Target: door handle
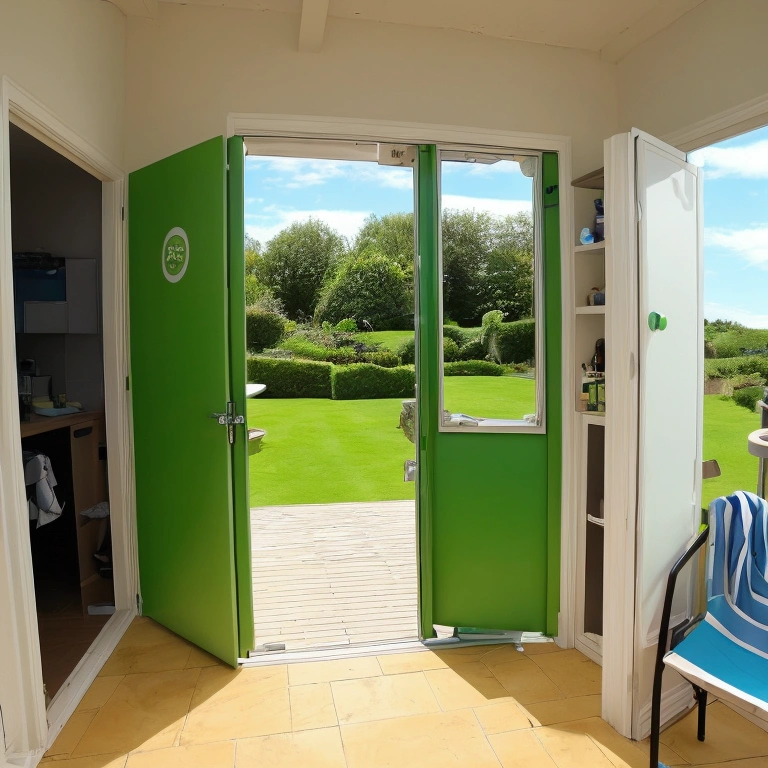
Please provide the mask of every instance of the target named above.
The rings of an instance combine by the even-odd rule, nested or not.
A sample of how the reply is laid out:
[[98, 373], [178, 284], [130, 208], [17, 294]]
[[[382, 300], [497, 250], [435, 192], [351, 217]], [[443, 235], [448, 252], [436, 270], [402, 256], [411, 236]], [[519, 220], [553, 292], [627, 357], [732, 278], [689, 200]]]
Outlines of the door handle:
[[227, 411], [223, 413], [213, 413], [208, 418], [216, 419], [218, 424], [227, 427], [229, 443], [234, 445], [235, 439], [235, 435], [234, 426], [240, 424], [245, 424], [245, 419], [243, 415], [237, 415], [236, 410], [236, 403], [229, 401], [227, 404]]
[[404, 482], [414, 482], [415, 480], [417, 466], [417, 462], [414, 460], [406, 460], [404, 463]]
[[667, 326], [667, 317], [659, 312], [651, 311], [648, 317], [648, 323], [649, 327], [652, 332], [665, 330]]

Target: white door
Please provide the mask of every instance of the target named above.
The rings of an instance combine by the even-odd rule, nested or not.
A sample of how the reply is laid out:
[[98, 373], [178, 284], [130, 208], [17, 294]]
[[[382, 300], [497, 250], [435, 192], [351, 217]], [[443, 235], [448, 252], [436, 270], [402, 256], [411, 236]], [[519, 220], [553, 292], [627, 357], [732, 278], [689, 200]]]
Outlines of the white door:
[[[653, 669], [666, 581], [669, 570], [688, 545], [700, 522], [700, 503], [703, 341], [700, 216], [701, 182], [698, 168], [686, 162], [685, 154], [640, 132], [635, 134], [636, 188], [638, 211], [638, 329], [639, 420], [638, 427], [638, 495], [633, 734], [636, 738], [647, 733]], [[690, 613], [692, 584], [687, 573], [678, 582], [678, 592], [673, 608], [672, 627]], [[681, 698], [687, 694], [681, 680], [669, 674], [664, 687], [671, 692], [678, 684]]]

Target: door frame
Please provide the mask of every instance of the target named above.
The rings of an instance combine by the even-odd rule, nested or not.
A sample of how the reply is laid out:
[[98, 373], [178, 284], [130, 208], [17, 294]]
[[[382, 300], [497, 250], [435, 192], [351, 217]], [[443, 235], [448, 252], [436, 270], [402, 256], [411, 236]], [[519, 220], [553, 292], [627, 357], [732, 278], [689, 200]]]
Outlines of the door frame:
[[[4, 589], [8, 589], [14, 619], [11, 624], [15, 648], [0, 649], [17, 663], [19, 674], [11, 684], [19, 712], [5, 712], [6, 738], [19, 748], [13, 753], [34, 757], [52, 743], [136, 614], [137, 570], [131, 412], [126, 380], [129, 372], [126, 255], [123, 215], [125, 175], [119, 166], [57, 117], [51, 110], [5, 75], [0, 80], [0, 278], [0, 358], [3, 372], [0, 384], [0, 460], [4, 466], [16, 466], [16, 471], [4, 474], [0, 486], [0, 528], [7, 545], [1, 556], [7, 559], [6, 573], [0, 573], [0, 600]], [[42, 674], [28, 531], [21, 521], [26, 519], [24, 482], [18, 454], [19, 416], [16, 405], [15, 340], [13, 309], [9, 124], [13, 123], [102, 181], [102, 306], [103, 362], [107, 445], [110, 458], [109, 484], [113, 543], [115, 604], [116, 610], [46, 711], [42, 687]]]
[[[339, 139], [393, 143], [449, 145], [468, 145], [477, 148], [485, 146], [500, 149], [526, 149], [538, 152], [558, 152], [559, 188], [571, 190], [571, 137], [536, 133], [489, 130], [481, 128], [368, 119], [249, 113], [229, 113], [227, 120], [227, 136], [257, 136], [282, 138]], [[556, 640], [561, 647], [573, 647], [575, 632], [576, 576], [576, 499], [565, 492], [561, 496], [561, 526], [559, 540], [560, 561], [558, 634]], [[560, 198], [560, 240], [562, 288], [561, 307], [563, 318], [572, 317], [574, 295], [572, 260], [569, 256], [573, 237], [573, 195], [564, 193]], [[571, 488], [576, 479], [574, 463], [566, 459], [578, 449], [578, 434], [574, 420], [564, 414], [562, 437], [562, 489]], [[431, 600], [431, 554], [418, 552], [421, 598]], [[567, 343], [568, 334], [563, 332], [561, 347], [563, 371], [573, 370], [575, 364], [572, 346]], [[429, 538], [429, 519], [421, 519], [417, 496], [416, 515], [422, 538]], [[562, 403], [570, 402], [569, 375], [563, 375], [561, 386]]]

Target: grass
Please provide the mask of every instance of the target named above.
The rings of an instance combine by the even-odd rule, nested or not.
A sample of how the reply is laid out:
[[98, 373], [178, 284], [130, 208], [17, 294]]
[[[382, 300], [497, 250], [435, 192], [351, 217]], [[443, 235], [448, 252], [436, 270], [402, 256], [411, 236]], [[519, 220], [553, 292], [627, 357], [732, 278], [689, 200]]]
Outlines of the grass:
[[356, 340], [369, 345], [377, 344], [381, 344], [383, 349], [389, 350], [393, 352], [397, 352], [402, 343], [414, 336], [414, 330], [405, 330], [403, 331], [384, 331], [362, 332], [355, 335]]
[[[414, 498], [414, 484], [403, 482], [403, 462], [415, 455], [414, 447], [397, 427], [401, 404], [399, 399], [336, 401], [320, 399], [255, 399], [248, 401], [248, 425], [268, 430], [260, 452], [250, 459], [251, 506], [409, 499]], [[754, 490], [757, 482], [757, 460], [748, 454], [746, 440], [748, 433], [759, 427], [759, 416], [727, 399], [714, 395], [704, 398], [704, 459], [717, 458], [723, 475], [703, 483], [702, 502], [705, 507], [711, 499], [738, 489]], [[533, 381], [511, 377], [448, 377], [446, 381], [446, 401], [452, 411], [492, 417], [520, 416], [533, 411]]]
[[719, 496], [731, 494], [736, 490], [756, 491], [758, 460], [749, 454], [747, 448], [747, 435], [760, 427], [760, 418], [758, 414], [736, 404], [731, 400], [715, 394], [704, 397], [704, 435], [703, 460], [717, 459], [722, 472], [721, 477], [704, 481], [702, 489], [702, 504], [706, 507], [711, 500]]

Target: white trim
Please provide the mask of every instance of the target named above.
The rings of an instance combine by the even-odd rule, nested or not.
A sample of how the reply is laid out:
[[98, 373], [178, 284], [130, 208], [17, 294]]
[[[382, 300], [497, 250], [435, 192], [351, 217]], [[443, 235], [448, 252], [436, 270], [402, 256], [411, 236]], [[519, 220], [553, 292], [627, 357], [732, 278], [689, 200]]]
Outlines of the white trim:
[[[19, 418], [16, 406], [15, 357], [11, 255], [12, 249], [8, 126], [11, 121], [104, 182], [102, 204], [104, 363], [107, 442], [110, 459], [110, 487], [116, 606], [121, 615], [134, 615], [137, 578], [130, 413], [124, 382], [128, 370], [127, 345], [127, 315], [124, 238], [122, 216], [123, 172], [96, 148], [65, 125], [55, 114], [4, 75], [0, 81], [0, 183], [0, 295], [0, 356], [3, 374], [0, 378], [0, 455], [7, 470], [0, 474], [0, 523], [9, 566], [7, 576], [16, 603], [11, 622], [14, 628], [19, 668], [16, 694], [22, 733], [12, 739], [18, 759], [34, 756], [47, 742], [48, 736], [37, 625], [28, 529], [19, 523], [26, 519], [24, 485], [18, 449]], [[96, 674], [101, 655], [88, 655], [65, 685], [68, 694], [56, 696], [56, 712], [72, 711], [85, 689], [75, 683], [81, 675]], [[113, 619], [111, 624], [122, 632], [123, 624]]]
[[680, 129], [667, 134], [661, 139], [665, 142], [687, 152], [722, 141], [758, 128], [768, 125], [768, 95], [763, 95]]
[[[683, 717], [695, 704], [693, 690], [689, 682], [685, 680], [670, 689], [663, 691], [661, 696], [660, 721], [665, 728]], [[639, 712], [639, 728], [643, 738], [647, 737], [651, 729], [651, 712], [652, 704], [649, 700]]]
[[49, 749], [86, 692], [128, 628], [136, 614], [134, 610], [121, 610], [112, 615], [62, 687], [51, 702], [48, 709], [49, 730], [45, 749]]

